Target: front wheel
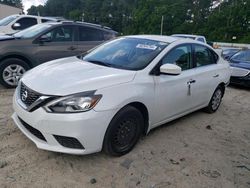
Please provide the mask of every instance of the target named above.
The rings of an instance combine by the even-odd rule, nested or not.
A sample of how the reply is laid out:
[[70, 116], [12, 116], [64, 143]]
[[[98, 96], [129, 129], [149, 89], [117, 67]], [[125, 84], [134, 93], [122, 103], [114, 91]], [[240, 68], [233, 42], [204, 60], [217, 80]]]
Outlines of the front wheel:
[[119, 111], [114, 117], [111, 122], [109, 126], [105, 135], [103, 147], [104, 151], [109, 154], [115, 156], [120, 156], [130, 152], [138, 141], [141, 135], [144, 121], [143, 117], [140, 111], [135, 108], [131, 106], [127, 106]]
[[29, 68], [28, 64], [22, 60], [21, 59], [13, 58], [8, 58], [10, 59], [6, 59], [1, 62], [0, 63], [0, 83], [7, 88], [13, 88], [17, 86], [19, 81], [23, 75]]
[[220, 105], [222, 100], [223, 94], [223, 88], [220, 86], [218, 86], [213, 94], [213, 95], [210, 101], [208, 106], [204, 109], [209, 113], [212, 113], [216, 112]]

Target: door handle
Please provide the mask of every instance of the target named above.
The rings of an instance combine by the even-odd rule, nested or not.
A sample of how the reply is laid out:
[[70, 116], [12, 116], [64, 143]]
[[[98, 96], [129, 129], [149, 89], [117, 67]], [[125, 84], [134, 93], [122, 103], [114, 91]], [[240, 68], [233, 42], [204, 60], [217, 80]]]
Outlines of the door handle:
[[190, 96], [191, 94], [191, 84], [195, 83], [197, 81], [192, 79], [187, 82], [188, 87], [188, 91], [187, 95]]
[[191, 80], [186, 83], [188, 84], [192, 84], [196, 82], [196, 80], [191, 79]]
[[219, 77], [219, 74], [217, 74], [212, 77], [216, 78]]
[[72, 51], [78, 49], [76, 47], [72, 46], [67, 49]]

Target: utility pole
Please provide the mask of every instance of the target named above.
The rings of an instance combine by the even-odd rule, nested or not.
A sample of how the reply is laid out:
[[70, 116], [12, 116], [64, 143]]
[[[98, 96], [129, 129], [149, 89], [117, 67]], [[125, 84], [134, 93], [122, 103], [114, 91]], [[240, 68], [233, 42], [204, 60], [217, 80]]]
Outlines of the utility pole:
[[82, 16], [82, 22], [84, 22], [84, 18], [85, 14], [83, 11]]
[[161, 23], [161, 35], [163, 35], [163, 28], [164, 16], [162, 16]]

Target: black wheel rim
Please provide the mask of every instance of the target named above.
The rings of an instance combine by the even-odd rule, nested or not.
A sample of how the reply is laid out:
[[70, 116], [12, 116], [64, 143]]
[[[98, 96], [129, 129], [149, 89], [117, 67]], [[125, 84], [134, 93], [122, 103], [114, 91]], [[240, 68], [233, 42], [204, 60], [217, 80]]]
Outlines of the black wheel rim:
[[128, 150], [136, 143], [137, 134], [138, 128], [138, 124], [135, 118], [128, 118], [119, 122], [115, 131], [114, 132], [112, 142], [112, 144], [115, 150], [120, 152]]

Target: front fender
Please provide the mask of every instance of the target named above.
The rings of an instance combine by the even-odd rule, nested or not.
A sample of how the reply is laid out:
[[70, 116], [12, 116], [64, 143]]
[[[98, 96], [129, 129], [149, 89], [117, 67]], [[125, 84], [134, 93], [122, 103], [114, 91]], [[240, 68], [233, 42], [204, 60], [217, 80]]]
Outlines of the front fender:
[[110, 87], [97, 90], [96, 94], [100, 94], [103, 96], [101, 100], [99, 102], [94, 109], [96, 111], [103, 111], [114, 110], [116, 113], [125, 106], [131, 103], [137, 102], [141, 103], [145, 105], [148, 111], [149, 117], [149, 124], [151, 124], [151, 119], [153, 122], [154, 118], [155, 104], [154, 89], [154, 85], [152, 81], [152, 83], [136, 84], [133, 82], [128, 82], [130, 83], [126, 83]]
[[36, 59], [32, 58], [26, 54], [19, 52], [10, 52], [6, 53], [4, 55], [0, 55], [0, 62], [5, 59], [10, 58], [19, 58], [25, 60], [26, 60], [26, 62], [31, 66], [29, 67], [34, 67], [38, 65], [39, 63]]

